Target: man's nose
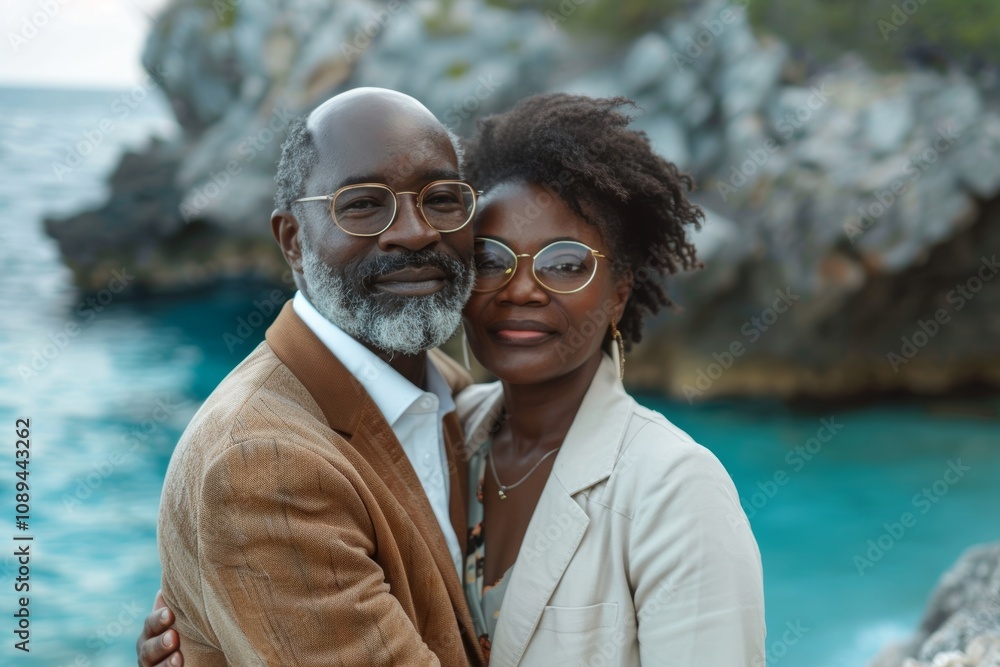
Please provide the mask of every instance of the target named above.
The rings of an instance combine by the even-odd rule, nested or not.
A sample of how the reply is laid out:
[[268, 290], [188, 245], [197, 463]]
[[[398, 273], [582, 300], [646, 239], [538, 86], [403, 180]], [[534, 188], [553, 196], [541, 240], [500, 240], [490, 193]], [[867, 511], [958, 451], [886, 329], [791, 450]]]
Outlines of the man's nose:
[[389, 228], [378, 236], [378, 242], [380, 249], [387, 251], [400, 247], [412, 251], [417, 251], [435, 244], [441, 240], [441, 234], [425, 221], [417, 205], [417, 195], [406, 193], [397, 195], [397, 209], [395, 218]]

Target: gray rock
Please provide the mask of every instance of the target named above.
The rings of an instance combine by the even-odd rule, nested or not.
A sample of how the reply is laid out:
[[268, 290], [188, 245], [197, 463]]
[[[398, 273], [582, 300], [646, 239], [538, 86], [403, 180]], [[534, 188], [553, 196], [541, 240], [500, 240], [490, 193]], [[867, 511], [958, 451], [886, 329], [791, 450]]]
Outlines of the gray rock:
[[[747, 56], [756, 56], [761, 45], [754, 35], [746, 11], [734, 8], [735, 22], [725, 27], [717, 43], [717, 48], [723, 61], [728, 64], [738, 63]], [[728, 7], [732, 7], [732, 3], [723, 0], [710, 3], [706, 3], [704, 14], [708, 20], [721, 16], [723, 11]]]
[[906, 170], [911, 159], [903, 154], [893, 154], [881, 159], [876, 157], [872, 157], [867, 168], [857, 174], [856, 184], [858, 189], [862, 192], [874, 193], [879, 190], [889, 189], [895, 180], [909, 185], [912, 180]]
[[690, 158], [689, 150], [685, 133], [681, 125], [668, 116], [642, 117], [634, 123], [636, 128], [646, 131], [654, 150], [660, 155], [682, 168], [688, 165]]
[[735, 222], [704, 206], [705, 220], [700, 230], [692, 232], [690, 239], [696, 246], [699, 258], [705, 263], [705, 269], [685, 277], [685, 300], [694, 303], [700, 298], [708, 298], [722, 289], [728, 289], [738, 281], [739, 267], [753, 249], [753, 245]]
[[713, 42], [709, 41], [704, 45], [697, 42], [696, 37], [703, 28], [692, 21], [679, 20], [667, 23], [665, 30], [671, 47], [670, 58], [676, 68], [680, 70], [691, 71], [701, 78], [706, 77], [713, 68], [720, 55], [712, 46]]
[[[789, 144], [783, 151], [791, 155], [799, 165], [819, 169], [828, 174], [842, 165], [848, 164], [854, 156], [849, 145], [843, 142], [831, 141], [829, 134], [818, 132], [803, 137], [800, 141]], [[853, 184], [860, 179], [866, 179], [865, 184], [857, 184], [862, 191], [875, 189], [868, 183], [881, 183], [887, 177], [891, 178], [897, 173], [892, 165], [888, 167], [889, 174], [883, 174], [883, 169], [876, 166], [869, 167], [865, 164], [867, 168], [859, 170], [853, 166], [849, 171], [849, 180]], [[876, 170], [876, 174], [868, 175], [872, 170]]]
[[757, 149], [765, 145], [769, 137], [764, 131], [764, 123], [758, 115], [747, 114], [731, 119], [725, 126], [724, 139], [734, 160], [742, 161], [746, 158], [745, 151]]
[[[647, 131], [656, 150], [696, 177], [698, 201], [727, 222], [709, 224], [698, 240], [709, 269], [670, 282], [679, 299], [694, 294], [686, 317], [660, 319], [671, 334], [646, 337], [652, 381], [671, 391], [688, 380], [667, 356], [683, 348], [690, 368], [706, 345], [730, 340], [738, 314], [760, 309], [761, 299], [779, 283], [801, 290], [802, 301], [767, 342], [757, 346], [711, 390], [773, 394], [847, 395], [867, 388], [945, 391], [963, 382], [1000, 383], [1000, 280], [990, 282], [924, 352], [897, 372], [871, 351], [893, 349], [948, 291], [980, 270], [981, 256], [1000, 251], [1000, 115], [995, 98], [987, 98], [967, 76], [932, 72], [876, 73], [849, 55], [793, 87], [782, 81], [788, 50], [780, 43], [755, 36], [745, 14], [723, 0], [686, 3], [684, 13], [611, 52], [594, 49], [590, 39], [550, 25], [541, 12], [505, 10], [481, 0], [407, 4], [393, 15], [377, 0], [290, 0], [286, 3], [237, 3], [222, 16], [202, 0], [170, 0], [148, 39], [143, 62], [157, 73], [184, 134], [174, 140], [123, 160], [105, 205], [47, 226], [82, 286], [103, 284], [102, 268], [123, 259], [145, 266], [135, 283], [154, 289], [196, 286], [183, 276], [193, 265], [201, 285], [247, 270], [277, 276], [286, 270], [266, 227], [280, 137], [266, 128], [274, 114], [304, 113], [331, 95], [354, 86], [384, 86], [414, 95], [460, 135], [472, 133], [476, 120], [537, 92], [561, 90], [600, 97], [631, 95], [643, 109], [633, 126]], [[892, 198], [892, 204], [864, 229], [858, 229], [858, 210]], [[885, 195], [898, 179], [909, 181], [905, 194]]]
[[973, 639], [982, 636], [994, 636], [1000, 640], [1000, 614], [995, 609], [992, 614], [988, 608], [961, 609], [948, 618], [941, 627], [927, 638], [916, 656], [920, 661], [933, 662], [938, 655], [945, 653], [967, 652]]
[[[786, 141], [810, 135], [819, 131], [828, 125], [823, 123], [823, 116], [836, 112], [829, 107], [829, 99], [822, 94], [824, 82], [820, 81], [816, 85], [809, 87], [786, 86], [775, 92], [773, 102], [766, 107], [772, 133]], [[856, 131], [852, 123], [850, 131]]]
[[866, 139], [877, 153], [885, 154], [900, 148], [904, 140], [913, 128], [914, 118], [911, 101], [907, 97], [899, 96], [891, 98], [876, 100], [867, 110], [864, 129]]
[[[699, 84], [699, 78], [689, 69], [670, 64], [660, 82], [660, 94], [667, 105], [674, 110], [684, 109], [698, 92]], [[703, 92], [702, 96], [708, 97]]]
[[943, 575], [932, 595], [918, 632], [910, 641], [886, 649], [869, 667], [939, 667], [944, 666], [995, 667], [1000, 656], [1000, 542], [968, 549], [950, 570]]
[[604, 70], [581, 76], [564, 83], [560, 83], [553, 86], [554, 91], [594, 97], [611, 97], [621, 94], [621, 89], [618, 71]]
[[636, 93], [652, 86], [660, 80], [673, 65], [670, 56], [670, 47], [667, 41], [658, 33], [648, 33], [635, 42], [625, 59], [622, 70], [624, 87], [630, 93]]
[[763, 104], [777, 83], [785, 60], [785, 48], [776, 45], [766, 50], [761, 50], [753, 54], [744, 56], [725, 69], [716, 83], [716, 93], [721, 100], [723, 112], [727, 118], [734, 118], [744, 114], [756, 112]]
[[997, 158], [1000, 153], [1000, 116], [985, 116], [975, 130], [967, 146], [962, 146], [955, 160], [958, 176], [962, 184], [980, 198], [987, 199], [994, 195], [1000, 188], [1000, 162]]
[[692, 156], [691, 160], [692, 166], [697, 168], [706, 169], [713, 167], [723, 156], [724, 146], [722, 140], [717, 134], [701, 133], [696, 133], [692, 138], [690, 142]]
[[980, 122], [984, 109], [981, 94], [968, 79], [960, 78], [945, 81], [928, 79], [926, 74], [917, 83], [923, 90], [921, 103], [918, 108], [923, 116], [925, 124], [932, 127], [947, 127], [957, 134], [963, 134], [966, 130]]
[[708, 122], [716, 107], [715, 100], [709, 95], [702, 91], [698, 91], [689, 98], [687, 103], [680, 110], [680, 116], [687, 127], [700, 127]]

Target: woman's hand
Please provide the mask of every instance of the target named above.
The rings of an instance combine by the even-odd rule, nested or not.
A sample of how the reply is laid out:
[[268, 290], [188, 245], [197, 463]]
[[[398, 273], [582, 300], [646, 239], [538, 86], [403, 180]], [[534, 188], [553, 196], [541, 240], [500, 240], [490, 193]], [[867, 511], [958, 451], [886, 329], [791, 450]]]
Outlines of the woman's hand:
[[158, 592], [155, 598], [153, 610], [146, 618], [141, 635], [137, 641], [136, 646], [139, 667], [183, 667], [183, 657], [180, 651], [179, 636], [177, 632], [171, 628], [174, 622], [174, 615], [166, 605], [161, 592]]

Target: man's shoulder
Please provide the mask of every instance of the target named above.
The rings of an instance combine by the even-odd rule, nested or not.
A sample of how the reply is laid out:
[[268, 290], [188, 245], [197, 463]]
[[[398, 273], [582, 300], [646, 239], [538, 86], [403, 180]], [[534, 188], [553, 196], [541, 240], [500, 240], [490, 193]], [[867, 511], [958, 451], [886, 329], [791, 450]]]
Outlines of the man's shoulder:
[[298, 435], [307, 436], [329, 428], [320, 408], [304, 385], [274, 353], [266, 342], [262, 343], [226, 376], [206, 399], [185, 430], [174, 453], [174, 459], [193, 456], [203, 461], [210, 460], [227, 449], [242, 442], [272, 438], [294, 438]]

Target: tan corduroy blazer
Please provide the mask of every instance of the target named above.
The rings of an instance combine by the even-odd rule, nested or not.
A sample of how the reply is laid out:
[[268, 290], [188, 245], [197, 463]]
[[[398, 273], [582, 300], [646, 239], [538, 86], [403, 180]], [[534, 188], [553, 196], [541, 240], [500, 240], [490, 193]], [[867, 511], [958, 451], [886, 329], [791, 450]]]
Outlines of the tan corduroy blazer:
[[[312, 666], [439, 665], [459, 667], [483, 665], [464, 594], [443, 536], [417, 476], [388, 424], [364, 389], [297, 316], [288, 302], [266, 334], [266, 340], [223, 380], [194, 417], [173, 454], [164, 484], [158, 530], [164, 597], [176, 614], [186, 666]], [[463, 444], [455, 414], [445, 419], [451, 490], [451, 517], [464, 552], [468, 486], [467, 465], [455, 463]], [[431, 357], [456, 392], [470, 381], [463, 369], [439, 352]]]

